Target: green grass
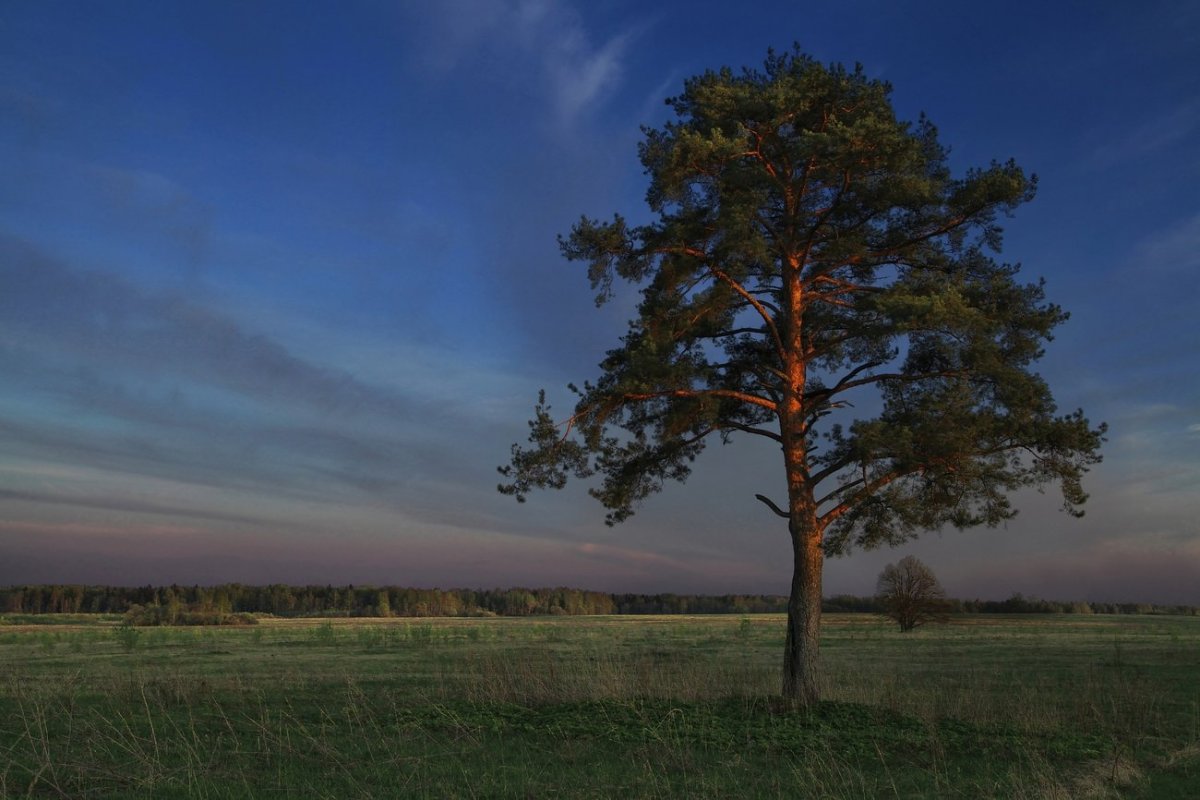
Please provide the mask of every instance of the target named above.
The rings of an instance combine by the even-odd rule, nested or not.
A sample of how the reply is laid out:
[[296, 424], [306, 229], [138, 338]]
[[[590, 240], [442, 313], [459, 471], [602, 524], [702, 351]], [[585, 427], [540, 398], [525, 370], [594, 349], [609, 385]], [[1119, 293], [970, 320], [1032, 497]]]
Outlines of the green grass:
[[827, 614], [822, 640], [826, 702], [808, 712], [784, 712], [775, 701], [785, 629], [782, 617], [601, 617], [589, 618], [275, 621], [248, 628], [126, 628], [78, 617], [65, 625], [0, 628], [0, 797], [673, 797], [967, 798], [1200, 797], [1200, 617], [967, 617], [902, 636], [876, 617]]

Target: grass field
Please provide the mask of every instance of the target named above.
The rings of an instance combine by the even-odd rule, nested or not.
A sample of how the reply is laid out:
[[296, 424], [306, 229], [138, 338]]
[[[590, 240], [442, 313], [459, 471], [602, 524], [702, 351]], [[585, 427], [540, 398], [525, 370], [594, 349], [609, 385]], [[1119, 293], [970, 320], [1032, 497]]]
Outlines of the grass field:
[[270, 620], [244, 629], [121, 628], [112, 619], [68, 618], [55, 625], [0, 624], [0, 797], [331, 797], [654, 797], [973, 798], [1200, 797], [1200, 617], [960, 616], [950, 624], [902, 635], [877, 617], [827, 614], [823, 634], [826, 703], [809, 712], [782, 712], [776, 703], [785, 621], [774, 616], [313, 620]]

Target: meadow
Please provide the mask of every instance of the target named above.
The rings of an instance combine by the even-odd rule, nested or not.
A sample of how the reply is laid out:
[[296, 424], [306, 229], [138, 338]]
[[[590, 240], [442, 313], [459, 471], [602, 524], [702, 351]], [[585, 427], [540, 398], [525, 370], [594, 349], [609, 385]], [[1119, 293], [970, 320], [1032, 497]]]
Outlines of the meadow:
[[778, 615], [731, 616], [265, 620], [241, 628], [130, 628], [111, 617], [69, 616], [48, 625], [12, 617], [0, 622], [0, 797], [140, 798], [427, 797], [1102, 798], [1106, 797], [1189, 798], [1200, 796], [1200, 617], [1076, 615], [957, 616], [948, 624], [901, 635], [890, 623], [872, 615], [830, 614], [824, 620], [825, 702], [809, 711], [785, 711], [776, 701], [785, 621]]

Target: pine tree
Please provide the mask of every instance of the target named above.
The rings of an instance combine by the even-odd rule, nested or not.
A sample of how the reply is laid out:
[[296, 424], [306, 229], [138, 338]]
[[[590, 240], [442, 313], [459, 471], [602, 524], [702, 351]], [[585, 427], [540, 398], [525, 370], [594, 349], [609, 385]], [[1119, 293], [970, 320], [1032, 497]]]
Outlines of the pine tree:
[[[816, 702], [823, 557], [903, 541], [926, 529], [998, 524], [1015, 514], [1006, 494], [1020, 487], [1059, 483], [1066, 509], [1077, 516], [1086, 497], [1079, 480], [1098, 455], [1104, 427], [1093, 428], [1080, 411], [1058, 416], [1050, 389], [1031, 367], [1066, 312], [1045, 300], [1042, 283], [1019, 283], [1018, 267], [993, 260], [1002, 240], [997, 219], [1033, 197], [1036, 182], [1010, 161], [952, 176], [934, 126], [923, 117], [914, 124], [895, 117], [888, 84], [839, 65], [825, 66], [796, 50], [768, 56], [763, 70], [708, 72], [686, 81], [682, 94], [668, 101], [676, 118], [659, 129], [646, 129], [639, 155], [650, 179], [647, 201], [656, 220], [634, 227], [618, 215], [606, 222], [583, 218], [560, 243], [567, 259], [585, 262], [599, 304], [610, 298], [615, 278], [641, 285], [642, 300], [625, 336], [601, 363], [601, 377], [578, 388], [574, 413], [559, 423], [540, 395], [526, 448], [515, 444], [500, 490], [522, 501], [533, 488], [561, 488], [570, 477], [600, 479], [590, 492], [609, 509], [607, 522], [618, 523], [668, 480], [683, 481], [711, 437], [762, 436], [780, 445], [786, 498], [781, 502], [757, 495], [790, 529], [794, 559], [783, 683], [783, 696], [799, 704]], [[880, 407], [877, 416], [852, 419], [851, 400], [858, 407]]]

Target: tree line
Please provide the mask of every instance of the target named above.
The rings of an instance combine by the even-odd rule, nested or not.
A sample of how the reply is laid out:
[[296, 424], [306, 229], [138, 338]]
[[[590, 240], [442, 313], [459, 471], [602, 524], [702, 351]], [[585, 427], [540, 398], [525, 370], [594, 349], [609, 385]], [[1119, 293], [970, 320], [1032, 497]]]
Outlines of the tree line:
[[[238, 614], [266, 614], [278, 616], [345, 616], [368, 617], [411, 616], [498, 616], [635, 614], [746, 614], [786, 612], [787, 596], [730, 594], [718, 595], [607, 593], [568, 588], [436, 589], [388, 586], [309, 586], [224, 584], [213, 586], [159, 586], [125, 587], [50, 584], [0, 587], [0, 614], [81, 613], [126, 614], [132, 610], [166, 625], [188, 621], [202, 622]], [[1142, 603], [1120, 603], [1047, 600], [1015, 594], [1004, 600], [946, 599], [947, 613], [992, 613], [1167, 614], [1200, 615], [1197, 606]], [[885, 613], [884, 603], [878, 596], [842, 595], [823, 599], [823, 612]]]

